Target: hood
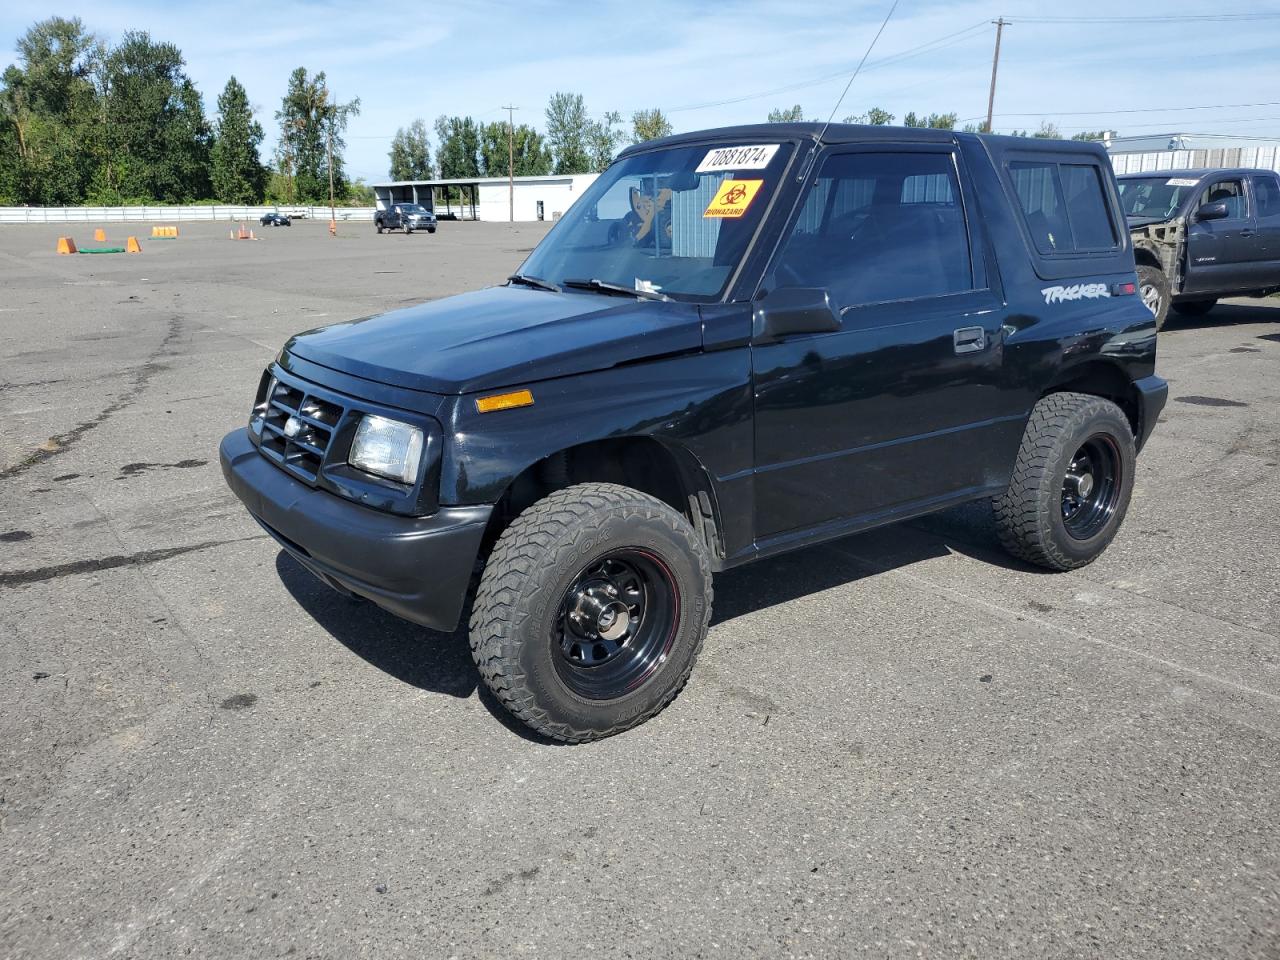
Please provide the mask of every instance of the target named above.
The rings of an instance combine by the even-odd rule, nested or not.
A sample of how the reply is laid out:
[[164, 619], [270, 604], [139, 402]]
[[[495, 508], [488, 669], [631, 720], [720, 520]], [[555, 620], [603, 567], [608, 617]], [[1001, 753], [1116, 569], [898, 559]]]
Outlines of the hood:
[[555, 293], [516, 285], [484, 289], [375, 316], [337, 324], [295, 335], [285, 346], [287, 353], [356, 377], [430, 393], [459, 394], [589, 372], [648, 358], [701, 349], [701, 320], [697, 306], [686, 303], [636, 300], [587, 292]]

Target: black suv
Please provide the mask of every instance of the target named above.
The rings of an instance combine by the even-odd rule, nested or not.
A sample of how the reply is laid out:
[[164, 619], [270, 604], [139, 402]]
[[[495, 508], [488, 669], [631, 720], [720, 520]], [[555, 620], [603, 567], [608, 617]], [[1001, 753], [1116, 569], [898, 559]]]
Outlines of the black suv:
[[434, 212], [414, 203], [398, 203], [385, 210], [376, 210], [374, 219], [376, 231], [379, 235], [386, 230], [401, 230], [408, 235], [416, 230], [424, 230], [431, 234], [435, 234], [437, 227], [437, 219]]
[[1141, 293], [1162, 328], [1169, 310], [1188, 316], [1206, 315], [1222, 296], [1265, 296], [1280, 290], [1280, 177], [1273, 171], [1254, 169], [1216, 169], [1212, 170], [1177, 170], [1128, 174], [1117, 177], [1121, 200], [1132, 236]]
[[453, 630], [478, 568], [469, 639], [482, 679], [513, 714], [546, 736], [576, 743], [620, 732], [658, 713], [686, 683], [709, 626], [713, 573], [769, 556], [975, 500], [992, 500], [1001, 540], [1019, 558], [1058, 571], [1089, 564], [1116, 535], [1133, 491], [1136, 454], [1153, 429], [1168, 389], [1155, 373], [1156, 323], [1137, 293], [1134, 259], [1106, 153], [1096, 144], [988, 137], [931, 130], [784, 123], [688, 133], [631, 147], [587, 189], [505, 285], [296, 335], [262, 375], [248, 425], [223, 439], [220, 462], [229, 485], [278, 544], [330, 586], [437, 630]]

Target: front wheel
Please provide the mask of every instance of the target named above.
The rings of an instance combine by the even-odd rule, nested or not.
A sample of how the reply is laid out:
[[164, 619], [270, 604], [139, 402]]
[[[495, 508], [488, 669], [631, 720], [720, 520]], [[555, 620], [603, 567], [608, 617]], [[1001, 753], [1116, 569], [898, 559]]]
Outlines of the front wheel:
[[1134, 483], [1136, 452], [1132, 429], [1124, 413], [1111, 401], [1092, 395], [1064, 392], [1044, 396], [1032, 410], [1007, 491], [993, 502], [997, 532], [1005, 548], [1016, 557], [1059, 572], [1092, 563], [1106, 548], [1118, 531], [1128, 507]]
[[375, 225], [376, 233], [380, 236], [384, 230], [384, 226], [382, 220], [375, 220]]
[[524, 511], [502, 534], [488, 560], [477, 591], [470, 623], [470, 648], [485, 683], [506, 709], [530, 727], [549, 738], [574, 743], [601, 739], [641, 724], [669, 705], [687, 681], [708, 630], [713, 586], [706, 549], [685, 517], [661, 501], [627, 487], [590, 482], [554, 492]]
[[402, 228], [405, 235], [408, 235], [412, 234], [413, 230], [412, 226], [407, 222], [402, 224]]
[[1170, 302], [1170, 287], [1166, 276], [1158, 268], [1147, 265], [1137, 265], [1138, 288], [1142, 299], [1155, 318], [1157, 330], [1162, 329], [1168, 314]]
[[1210, 312], [1217, 303], [1217, 298], [1204, 300], [1188, 301], [1179, 301], [1172, 304], [1172, 310], [1182, 316], [1195, 317], [1204, 316]]

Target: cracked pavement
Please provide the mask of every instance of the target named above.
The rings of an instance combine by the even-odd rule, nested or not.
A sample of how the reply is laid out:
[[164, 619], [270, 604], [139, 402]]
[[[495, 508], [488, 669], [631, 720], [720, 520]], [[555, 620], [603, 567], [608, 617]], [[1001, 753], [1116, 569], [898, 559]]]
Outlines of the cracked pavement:
[[664, 714], [635, 731], [588, 747], [558, 747], [527, 736], [478, 686], [463, 634], [436, 635], [329, 592], [267, 540], [223, 485], [215, 453], [222, 434], [245, 421], [260, 371], [292, 332], [501, 281], [542, 235], [540, 226], [443, 223], [437, 236], [377, 236], [367, 226], [343, 224], [332, 241], [321, 223], [298, 223], [252, 242], [228, 241], [226, 224], [183, 224], [179, 241], [143, 244], [143, 256], [55, 257], [55, 227], [5, 227], [0, 238], [0, 842], [0, 956], [8, 958], [618, 956], [1280, 958], [1280, 301], [1237, 301], [1197, 320], [1172, 319], [1159, 348], [1172, 399], [1140, 463], [1133, 505], [1118, 540], [1095, 565], [1069, 574], [1043, 574], [1004, 558], [981, 504], [796, 553], [719, 576], [712, 632], [688, 688]]

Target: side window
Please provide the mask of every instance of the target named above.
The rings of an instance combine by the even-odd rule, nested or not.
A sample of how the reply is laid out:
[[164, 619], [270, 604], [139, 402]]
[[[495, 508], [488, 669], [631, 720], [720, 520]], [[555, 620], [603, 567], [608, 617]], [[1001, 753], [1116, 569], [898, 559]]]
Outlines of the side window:
[[1275, 176], [1259, 175], [1254, 177], [1255, 194], [1257, 202], [1257, 216], [1262, 217], [1280, 216], [1280, 183]]
[[829, 156], [810, 187], [799, 216], [780, 253], [773, 272], [777, 285], [827, 288], [841, 307], [967, 292], [973, 288], [969, 241], [953, 159], [950, 153], [852, 153]]
[[1101, 170], [1097, 165], [1088, 163], [1065, 163], [1037, 161], [1010, 161], [1009, 173], [1027, 229], [1039, 253], [1045, 256], [1114, 250], [1118, 245], [1118, 237], [1103, 187]]
[[1069, 219], [1071, 224], [1077, 250], [1108, 250], [1117, 246], [1117, 239], [1105, 197], [1099, 168], [1091, 164], [1062, 164], [1060, 169]]
[[1227, 204], [1228, 214], [1228, 219], [1244, 219], [1247, 215], [1247, 210], [1242, 181], [1238, 179], [1217, 181], [1205, 190], [1200, 199], [1199, 205], [1221, 202]]

